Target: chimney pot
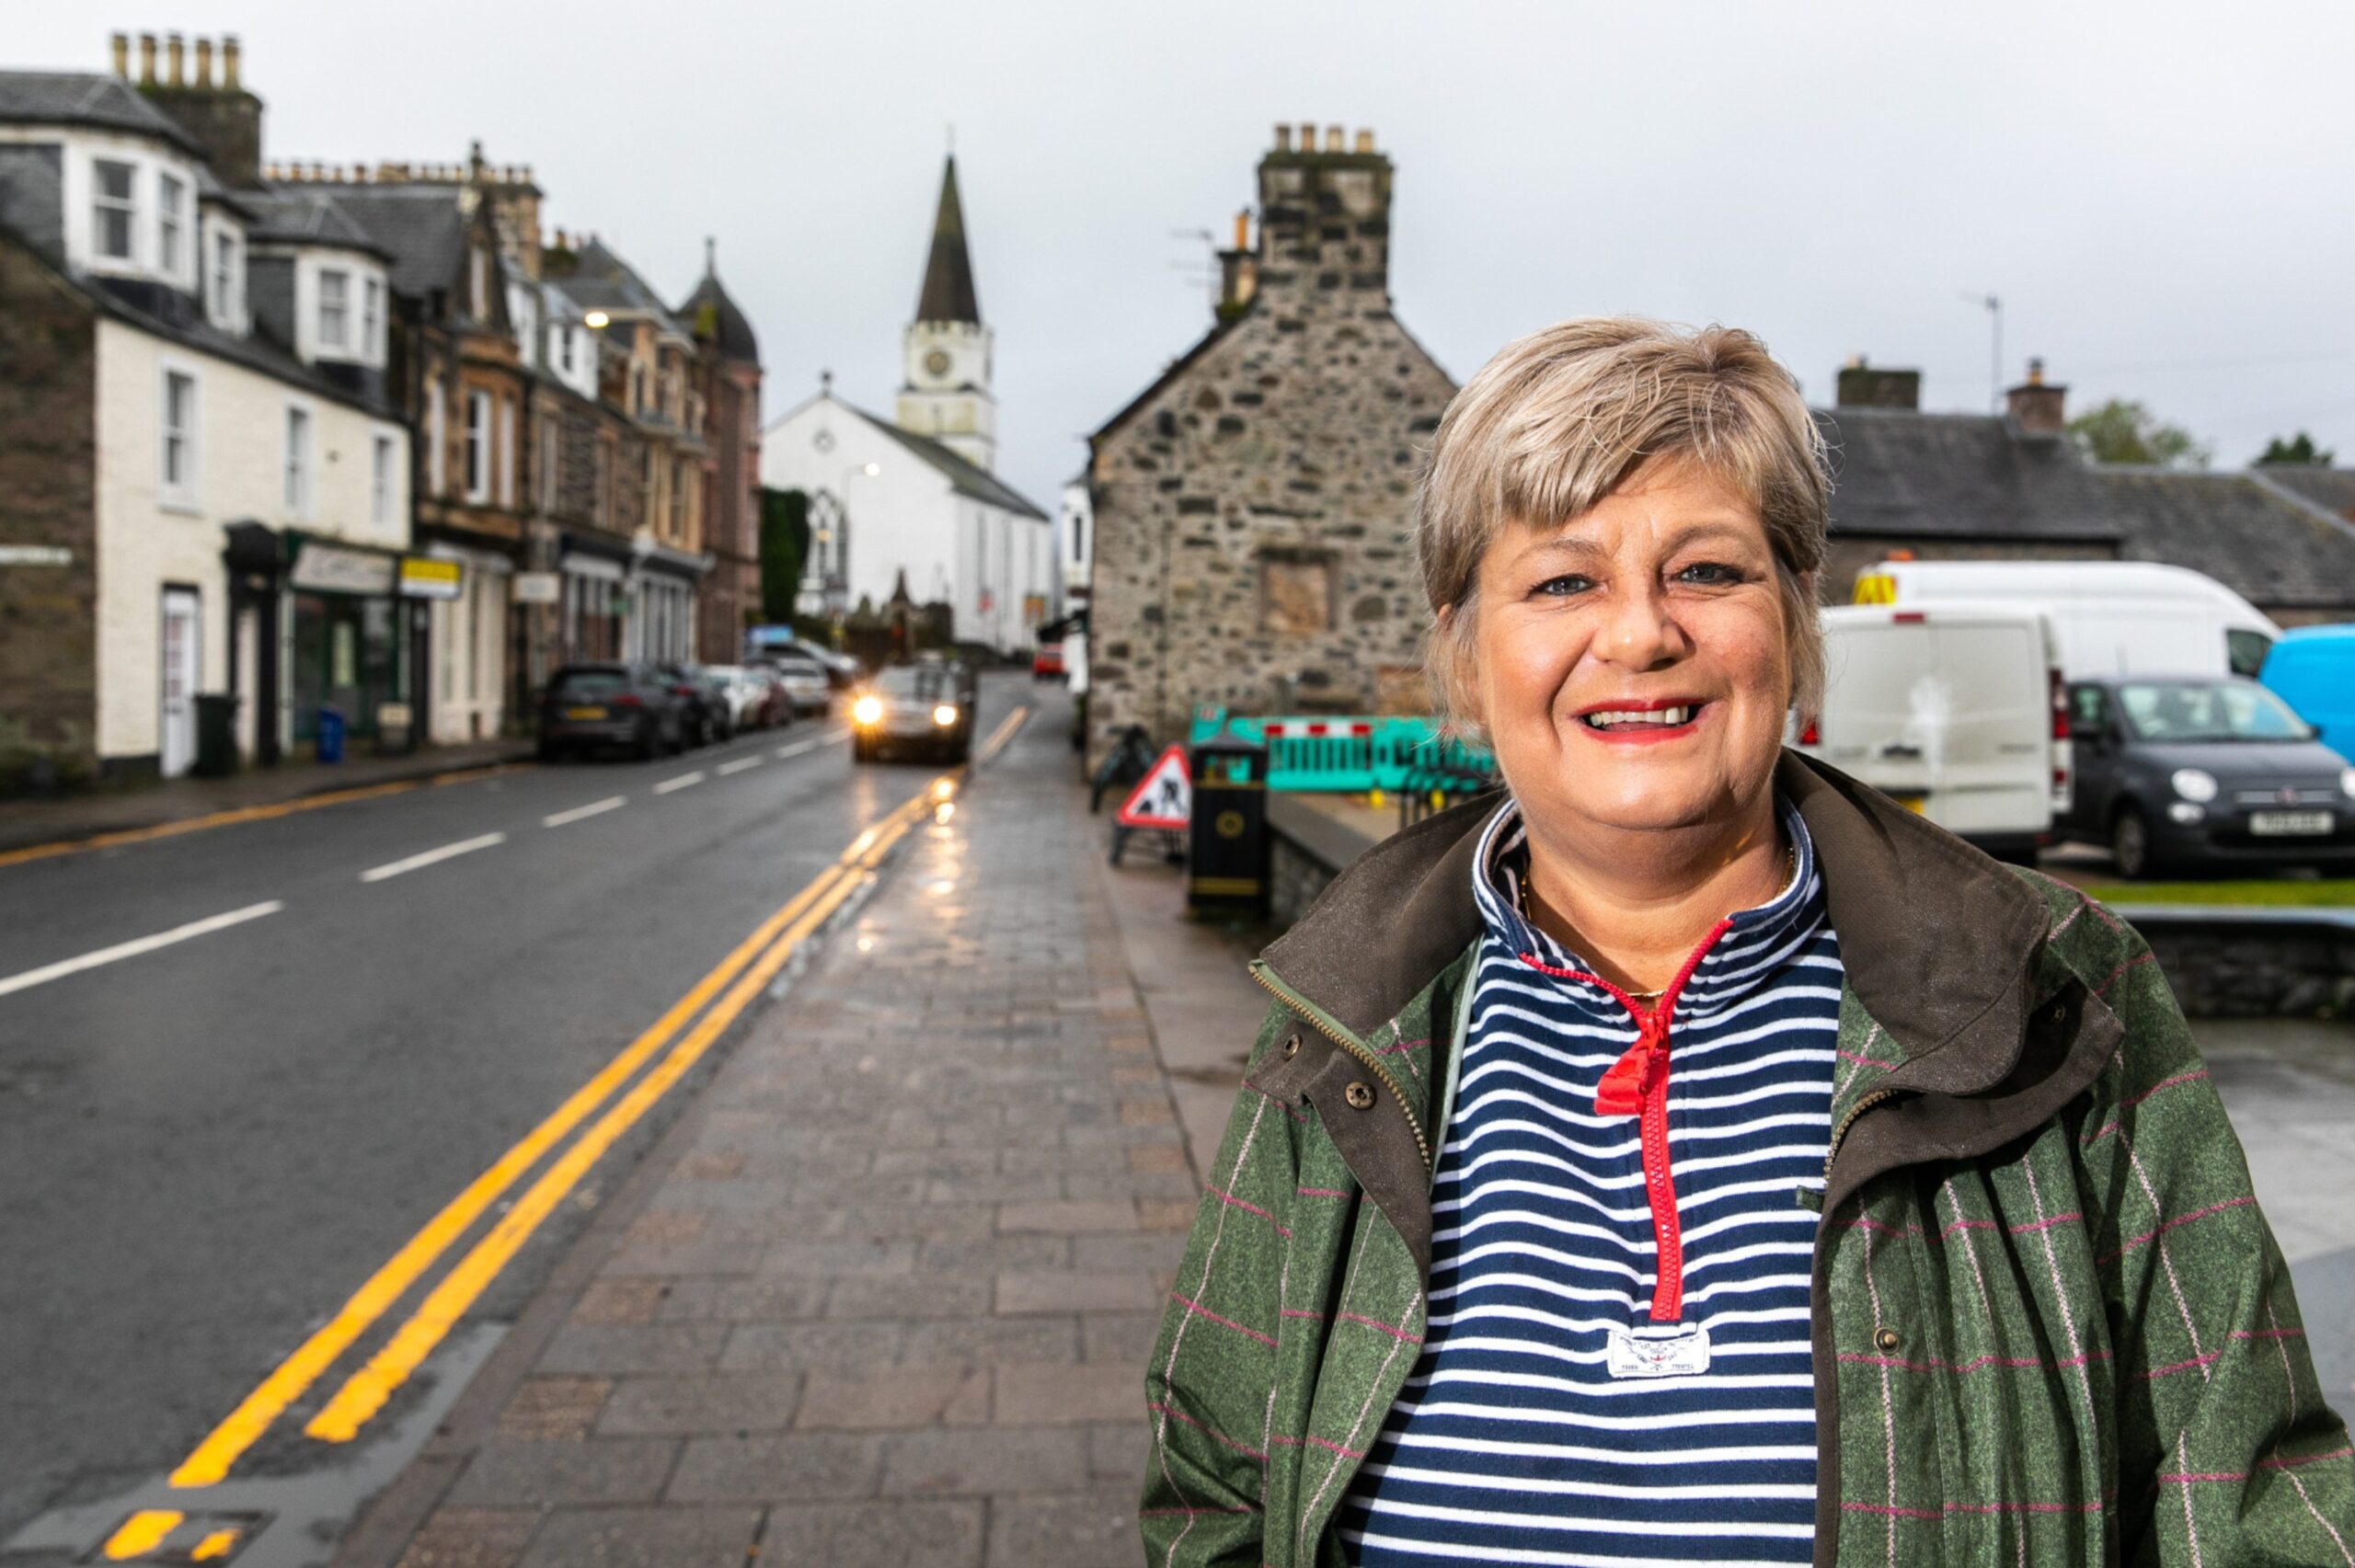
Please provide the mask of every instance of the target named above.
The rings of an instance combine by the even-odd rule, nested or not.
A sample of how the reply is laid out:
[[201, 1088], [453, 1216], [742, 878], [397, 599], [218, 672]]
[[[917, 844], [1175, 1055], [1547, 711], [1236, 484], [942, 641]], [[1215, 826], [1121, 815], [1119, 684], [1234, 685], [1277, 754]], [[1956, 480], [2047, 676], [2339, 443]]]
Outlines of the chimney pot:
[[1316, 128], [1313, 122], [1303, 121], [1300, 127], [1299, 150], [1304, 154], [1313, 154], [1316, 151], [1317, 138]]
[[1234, 227], [1234, 249], [1240, 252], [1248, 248], [1249, 213], [1247, 209], [1235, 212]]
[[194, 40], [194, 58], [193, 85], [200, 89], [209, 90], [213, 86], [213, 40], [205, 36]]
[[[1292, 146], [1292, 128], [1289, 123], [1278, 123], [1274, 129], [1274, 143], [1275, 151], [1281, 153], [1290, 151]], [[122, 46], [122, 35], [117, 34], [118, 49]]]
[[1370, 129], [1361, 129], [1356, 132], [1354, 149], [1357, 154], [1369, 155], [1375, 152], [1374, 132]]
[[130, 37], [126, 32], [117, 31], [112, 34], [110, 40], [113, 67], [118, 77], [128, 79], [130, 74]]
[[155, 84], [155, 67], [157, 40], [155, 34], [143, 32], [139, 35], [140, 79], [143, 85], [152, 86]]
[[2027, 384], [2032, 386], [2039, 386], [2043, 385], [2044, 365], [2039, 357], [2032, 357], [2028, 361], [2027, 378]]
[[167, 85], [175, 88], [186, 86], [185, 70], [185, 44], [182, 35], [177, 31], [167, 35], [166, 47]]
[[1344, 152], [1346, 143], [1346, 132], [1344, 127], [1337, 125], [1327, 127], [1325, 149], [1327, 153], [1336, 154]]
[[240, 44], [236, 35], [224, 35], [222, 43], [223, 72], [222, 86], [224, 90], [235, 91], [240, 89]]

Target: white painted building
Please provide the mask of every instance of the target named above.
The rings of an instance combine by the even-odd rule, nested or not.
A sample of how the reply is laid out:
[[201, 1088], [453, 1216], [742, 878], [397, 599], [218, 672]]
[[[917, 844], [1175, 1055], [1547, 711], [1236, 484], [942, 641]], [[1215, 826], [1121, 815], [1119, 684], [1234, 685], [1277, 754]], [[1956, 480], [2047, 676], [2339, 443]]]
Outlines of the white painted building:
[[912, 600], [951, 605], [955, 637], [1011, 652], [1028, 646], [1031, 629], [1049, 618], [1054, 575], [1052, 527], [1047, 516], [1025, 498], [937, 441], [915, 435], [847, 403], [827, 391], [773, 422], [763, 433], [760, 477], [767, 488], [803, 490], [811, 497], [812, 571], [838, 573], [844, 609], [883, 606], [902, 580]]
[[1092, 575], [1093, 527], [1092, 498], [1085, 472], [1064, 485], [1055, 527], [1055, 543], [1059, 567], [1057, 580], [1060, 598], [1055, 612], [1061, 618], [1086, 607]]
[[[120, 74], [0, 72], [0, 270], [17, 291], [0, 309], [40, 312], [50, 340], [39, 362], [15, 361], [7, 372], [78, 403], [16, 399], [0, 425], [0, 469], [46, 429], [86, 440], [46, 454], [41, 504], [19, 494], [1, 512], [0, 717], [63, 762], [105, 774], [186, 773], [196, 758], [198, 695], [235, 693], [241, 749], [270, 756], [298, 740], [322, 702], [342, 702], [357, 732], [399, 714], [408, 695], [402, 552], [408, 539], [409, 437], [384, 387], [388, 306], [382, 253], [329, 209], [220, 189], [202, 144]], [[17, 612], [34, 604], [86, 606], [63, 621], [29, 622]], [[44, 692], [3, 672], [38, 670]]]
[[761, 478], [765, 487], [801, 490], [810, 497], [811, 542], [801, 609], [807, 613], [834, 613], [886, 604], [902, 581], [912, 600], [951, 606], [955, 637], [1013, 653], [1029, 646], [1035, 627], [1052, 617], [1060, 584], [1054, 526], [1045, 512], [992, 474], [996, 444], [993, 335], [980, 317], [953, 156], [947, 165], [915, 319], [902, 336], [902, 382], [892, 422], [857, 408], [825, 390], [769, 426], [763, 436]]

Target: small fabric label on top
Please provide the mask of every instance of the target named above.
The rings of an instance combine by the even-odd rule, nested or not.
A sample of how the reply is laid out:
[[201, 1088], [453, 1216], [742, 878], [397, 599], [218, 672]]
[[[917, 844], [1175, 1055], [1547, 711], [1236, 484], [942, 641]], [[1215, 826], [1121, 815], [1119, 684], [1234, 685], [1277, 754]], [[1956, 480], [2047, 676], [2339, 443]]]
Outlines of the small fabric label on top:
[[1607, 1370], [1614, 1379], [1662, 1379], [1700, 1375], [1708, 1369], [1711, 1355], [1706, 1327], [1695, 1324], [1669, 1335], [1639, 1335], [1630, 1331], [1614, 1328], [1609, 1334]]

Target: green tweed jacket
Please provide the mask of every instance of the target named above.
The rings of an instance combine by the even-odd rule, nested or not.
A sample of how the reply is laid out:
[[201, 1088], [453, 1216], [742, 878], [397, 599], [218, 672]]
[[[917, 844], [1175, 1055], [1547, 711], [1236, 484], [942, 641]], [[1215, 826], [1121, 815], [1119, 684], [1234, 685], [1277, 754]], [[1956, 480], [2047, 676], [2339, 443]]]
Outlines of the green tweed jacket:
[[[2071, 888], [2002, 867], [1834, 771], [1786, 754], [1776, 778], [1813, 835], [1845, 967], [1831, 1145], [1813, 1269], [1812, 1331], [1819, 1447], [1818, 1564], [2340, 1564], [2355, 1568], [2355, 1469], [2345, 1427], [2318, 1390], [2286, 1266], [2253, 1195], [2241, 1150], [2167, 985], [2135, 933]], [[1430, 1254], [1430, 1175], [1476, 937], [1470, 862], [1488, 800], [1454, 808], [1369, 852], [1253, 969], [1273, 997], [1176, 1279], [1145, 1380], [1154, 1438], [1141, 1521], [1152, 1564], [1340, 1565], [1336, 1510], [1420, 1349]]]

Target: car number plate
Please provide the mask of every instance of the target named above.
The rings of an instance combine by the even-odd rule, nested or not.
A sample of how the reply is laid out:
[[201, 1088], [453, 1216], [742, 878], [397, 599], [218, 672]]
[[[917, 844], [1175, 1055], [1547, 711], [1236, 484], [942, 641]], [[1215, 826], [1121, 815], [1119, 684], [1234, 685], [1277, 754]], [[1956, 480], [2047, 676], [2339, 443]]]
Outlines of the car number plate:
[[2250, 815], [2249, 827], [2252, 835], [2277, 836], [2303, 835], [2326, 835], [2333, 831], [2334, 817], [2329, 811], [2254, 811]]
[[607, 716], [607, 710], [601, 706], [575, 706], [565, 709], [565, 716], [569, 720], [584, 721], [603, 719]]

